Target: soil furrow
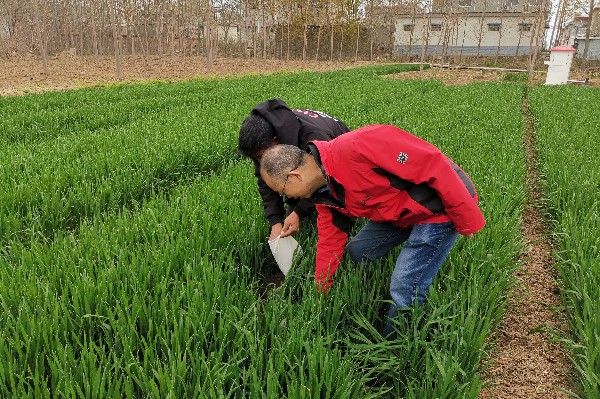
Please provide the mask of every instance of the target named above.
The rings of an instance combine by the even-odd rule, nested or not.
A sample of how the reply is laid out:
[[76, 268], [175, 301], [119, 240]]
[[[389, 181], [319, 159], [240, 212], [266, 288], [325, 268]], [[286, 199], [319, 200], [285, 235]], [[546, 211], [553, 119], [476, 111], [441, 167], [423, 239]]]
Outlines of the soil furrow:
[[528, 199], [525, 206], [521, 231], [525, 241], [525, 250], [520, 260], [522, 267], [516, 274], [517, 286], [515, 294], [510, 299], [506, 314], [494, 338], [498, 346], [491, 356], [491, 364], [486, 371], [484, 376], [490, 385], [482, 390], [479, 399], [529, 398], [542, 398], [546, 399], [571, 397], [562, 390], [572, 390], [568, 379], [570, 364], [566, 353], [557, 343], [553, 342], [548, 332], [549, 328], [565, 330], [566, 326], [562, 314], [552, 311], [561, 305], [561, 301], [553, 267], [552, 246], [541, 210], [541, 195], [534, 143], [534, 131], [526, 96], [523, 101], [523, 111], [526, 122], [526, 131], [524, 139], [524, 148], [526, 159], [528, 191]]

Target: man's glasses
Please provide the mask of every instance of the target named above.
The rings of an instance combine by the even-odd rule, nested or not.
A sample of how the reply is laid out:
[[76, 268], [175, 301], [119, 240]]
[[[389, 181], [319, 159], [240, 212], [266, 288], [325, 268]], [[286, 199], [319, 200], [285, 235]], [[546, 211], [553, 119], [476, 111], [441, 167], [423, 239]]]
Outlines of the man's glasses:
[[279, 192], [279, 195], [283, 197], [284, 195], [285, 197], [285, 188], [289, 179], [289, 174], [291, 171], [287, 173], [287, 175], [282, 188], [281, 192]]

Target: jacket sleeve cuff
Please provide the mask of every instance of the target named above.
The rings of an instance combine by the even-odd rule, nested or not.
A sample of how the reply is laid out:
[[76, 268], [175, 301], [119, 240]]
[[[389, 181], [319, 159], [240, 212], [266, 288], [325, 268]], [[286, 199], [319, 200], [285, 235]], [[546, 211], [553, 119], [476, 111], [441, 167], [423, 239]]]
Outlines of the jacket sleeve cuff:
[[464, 235], [473, 234], [479, 232], [486, 225], [485, 220], [481, 217], [474, 221], [473, 221], [467, 225], [461, 226], [460, 227], [455, 225], [455, 229], [459, 234]]
[[273, 215], [269, 217], [268, 218], [269, 226], [271, 227], [279, 223], [283, 224], [283, 218], [279, 215]]

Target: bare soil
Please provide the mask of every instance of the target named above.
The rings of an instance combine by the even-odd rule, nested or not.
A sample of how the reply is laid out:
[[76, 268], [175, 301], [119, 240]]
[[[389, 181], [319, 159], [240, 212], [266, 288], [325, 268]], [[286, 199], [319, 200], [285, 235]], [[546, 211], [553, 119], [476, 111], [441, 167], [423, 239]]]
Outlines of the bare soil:
[[[398, 79], [432, 79], [439, 80], [449, 86], [454, 86], [465, 85], [474, 82], [500, 82], [507, 81], [506, 75], [515, 73], [516, 72], [504, 71], [500, 68], [498, 70], [486, 69], [469, 69], [447, 68], [434, 67], [420, 71], [407, 72], [391, 75], [388, 77]], [[584, 70], [572, 69], [569, 75], [569, 80], [577, 80], [584, 81], [587, 77], [589, 86], [600, 86], [600, 75], [589, 69]], [[530, 84], [544, 84], [546, 77], [546, 71], [535, 70]]]
[[[6, 59], [0, 58], [0, 96], [10, 96], [49, 91], [77, 89], [84, 87], [108, 85], [116, 83], [159, 80], [177, 81], [193, 78], [206, 78], [250, 74], [270, 74], [282, 71], [327, 71], [345, 69], [372, 64], [380, 62], [359, 61], [329, 62], [309, 60], [305, 61], [293, 60], [288, 61], [274, 60], [227, 58], [217, 58], [209, 68], [204, 57], [160, 56], [153, 56], [146, 58], [142, 56], [124, 56], [120, 76], [116, 77], [116, 67], [114, 57], [106, 56], [74, 56], [66, 51], [49, 59], [47, 71], [43, 71], [42, 62], [29, 54]], [[391, 75], [394, 79], [437, 79], [448, 85], [462, 85], [477, 81], [499, 82], [504, 79], [505, 73], [500, 71], [440, 68], [431, 68], [421, 71], [409, 72]], [[569, 78], [575, 80], [583, 80], [588, 77], [591, 86], [600, 86], [600, 67], [592, 69], [582, 70], [573, 69]], [[543, 83], [546, 75], [543, 71], [535, 72], [532, 83]]]
[[0, 59], [0, 96], [18, 95], [56, 90], [65, 90], [123, 82], [162, 80], [176, 81], [194, 78], [205, 78], [249, 74], [270, 74], [281, 71], [326, 71], [347, 69], [374, 63], [368, 62], [338, 62], [294, 61], [239, 59], [217, 58], [209, 69], [204, 57], [158, 56], [145, 59], [141, 56], [123, 56], [121, 75], [116, 77], [116, 66], [114, 57], [72, 56], [67, 51], [49, 60], [47, 72], [44, 72], [41, 62], [33, 57], [21, 57], [9, 59]]

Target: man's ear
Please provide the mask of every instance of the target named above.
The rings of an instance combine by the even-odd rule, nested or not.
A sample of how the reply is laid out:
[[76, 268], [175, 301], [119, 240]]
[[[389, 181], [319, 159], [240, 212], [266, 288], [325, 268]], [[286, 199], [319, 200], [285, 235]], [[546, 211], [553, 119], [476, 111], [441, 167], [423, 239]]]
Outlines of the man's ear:
[[303, 175], [301, 174], [299, 170], [296, 169], [289, 172], [289, 175], [297, 178], [301, 181], [303, 179]]
[[274, 137], [272, 141], [272, 145], [278, 145], [279, 143], [277, 136], [274, 136]]

